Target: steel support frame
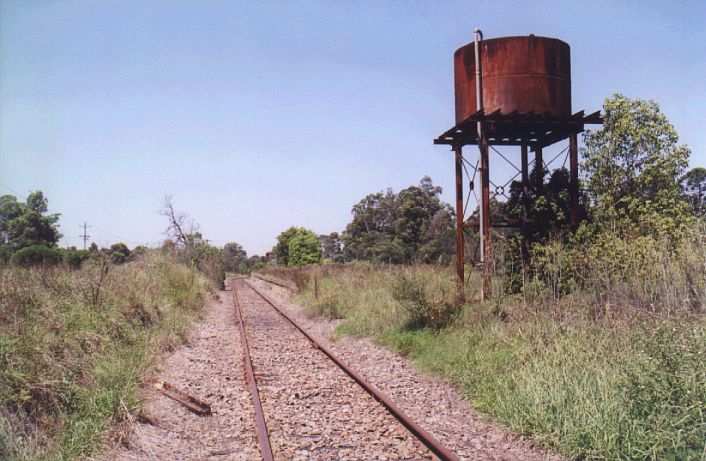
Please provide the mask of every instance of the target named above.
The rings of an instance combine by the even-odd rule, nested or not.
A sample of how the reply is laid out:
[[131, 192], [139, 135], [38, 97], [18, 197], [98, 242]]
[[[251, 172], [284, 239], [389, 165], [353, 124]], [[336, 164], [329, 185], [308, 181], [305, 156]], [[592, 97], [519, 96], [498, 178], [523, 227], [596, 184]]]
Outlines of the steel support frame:
[[480, 164], [481, 186], [481, 210], [482, 230], [480, 238], [481, 252], [483, 256], [481, 260], [481, 301], [487, 300], [492, 298], [492, 266], [493, 260], [491, 240], [490, 197], [489, 158], [489, 146], [487, 137], [483, 134], [480, 141]]
[[455, 156], [455, 177], [456, 199], [456, 261], [457, 283], [457, 296], [459, 304], [465, 303], [465, 292], [464, 287], [465, 283], [465, 268], [464, 261], [465, 257], [464, 248], [464, 218], [463, 175], [463, 166], [462, 145], [454, 146]]
[[570, 174], [571, 215], [571, 226], [574, 231], [578, 228], [581, 220], [581, 214], [579, 204], [579, 190], [578, 167], [578, 142], [576, 134], [572, 134], [569, 138], [569, 152]]
[[[481, 181], [481, 190], [479, 208], [481, 219], [478, 226], [481, 233], [479, 241], [480, 246], [481, 286], [480, 301], [492, 299], [492, 255], [490, 202], [489, 141], [484, 135], [479, 143], [480, 163], [478, 169]], [[459, 303], [465, 303], [465, 246], [464, 231], [466, 226], [464, 210], [465, 206], [463, 188], [463, 144], [452, 146], [455, 154], [456, 222], [456, 269]], [[522, 256], [524, 264], [529, 260], [530, 237], [528, 225], [531, 202], [529, 195], [531, 176], [530, 178], [528, 155], [530, 148], [534, 152], [535, 160], [534, 169], [538, 168], [534, 186], [537, 194], [543, 194], [544, 164], [542, 147], [521, 144], [521, 175], [523, 211], [520, 224], [523, 237]], [[570, 187], [571, 205], [571, 225], [573, 230], [577, 229], [581, 219], [581, 212], [579, 203], [578, 156], [578, 145], [577, 134], [569, 136]]]

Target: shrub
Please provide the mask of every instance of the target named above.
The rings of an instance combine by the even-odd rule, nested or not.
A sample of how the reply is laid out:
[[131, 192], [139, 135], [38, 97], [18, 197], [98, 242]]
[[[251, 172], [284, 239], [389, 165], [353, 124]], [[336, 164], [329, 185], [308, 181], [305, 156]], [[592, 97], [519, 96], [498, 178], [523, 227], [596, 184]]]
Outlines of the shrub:
[[72, 248], [64, 251], [63, 256], [64, 263], [70, 267], [76, 269], [80, 267], [82, 263], [91, 257], [91, 252], [84, 250], [78, 250]]
[[333, 295], [327, 294], [322, 296], [317, 300], [315, 300], [307, 306], [307, 313], [312, 316], [325, 317], [331, 319], [339, 319], [343, 317], [337, 298]]
[[131, 253], [128, 247], [123, 243], [116, 243], [111, 246], [109, 252], [111, 260], [115, 264], [122, 264], [128, 261]]
[[15, 252], [10, 260], [14, 264], [22, 266], [51, 265], [59, 264], [63, 260], [61, 251], [57, 249], [52, 248], [42, 245], [34, 245], [20, 249]]
[[430, 327], [438, 330], [449, 325], [457, 315], [459, 308], [456, 302], [456, 287], [454, 281], [446, 274], [423, 272], [414, 268], [400, 270], [394, 280], [392, 288], [393, 292], [393, 298], [404, 307], [408, 320], [409, 328]]

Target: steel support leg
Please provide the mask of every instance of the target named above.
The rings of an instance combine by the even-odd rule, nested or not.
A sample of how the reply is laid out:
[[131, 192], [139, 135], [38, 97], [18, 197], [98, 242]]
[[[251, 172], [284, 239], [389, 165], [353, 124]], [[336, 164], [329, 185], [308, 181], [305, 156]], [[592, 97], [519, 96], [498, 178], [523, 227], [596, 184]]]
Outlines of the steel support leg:
[[486, 136], [481, 136], [481, 166], [480, 168], [482, 188], [481, 193], [481, 204], [482, 210], [483, 230], [480, 242], [483, 247], [484, 261], [482, 261], [482, 287], [481, 300], [492, 299], [492, 295], [491, 272], [493, 261], [490, 226], [491, 226], [490, 211], [489, 176], [489, 146]]
[[577, 134], [570, 135], [569, 144], [570, 168], [570, 182], [571, 204], [571, 225], [573, 230], [577, 229], [580, 223], [579, 192], [578, 167], [578, 149]]
[[465, 279], [464, 256], [464, 200], [463, 193], [462, 146], [459, 145], [454, 148], [455, 154], [455, 174], [456, 196], [456, 262], [458, 302], [461, 304], [465, 303], [464, 284]]
[[537, 147], [534, 149], [535, 155], [535, 169], [537, 172], [537, 178], [535, 178], [536, 182], [535, 186], [536, 190], [536, 196], [539, 196], [543, 194], [544, 186], [543, 182], [544, 180], [544, 169], [543, 154], [542, 147]]
[[521, 164], [522, 186], [522, 202], [523, 208], [521, 225], [523, 241], [522, 246], [522, 255], [523, 263], [527, 263], [529, 259], [529, 240], [528, 223], [530, 202], [529, 199], [529, 182], [528, 159], [528, 146], [524, 143], [521, 147]]

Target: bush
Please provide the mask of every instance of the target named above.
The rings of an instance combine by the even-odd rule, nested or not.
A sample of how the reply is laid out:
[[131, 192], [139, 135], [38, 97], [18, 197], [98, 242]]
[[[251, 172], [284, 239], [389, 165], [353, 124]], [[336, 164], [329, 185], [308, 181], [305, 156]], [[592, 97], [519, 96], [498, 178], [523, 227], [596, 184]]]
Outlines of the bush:
[[307, 306], [307, 313], [312, 316], [325, 317], [331, 319], [338, 319], [343, 318], [343, 316], [336, 296], [329, 294], [320, 296], [319, 300], [315, 300]]
[[440, 329], [447, 326], [453, 321], [460, 309], [456, 301], [456, 289], [455, 282], [446, 274], [423, 272], [417, 269], [412, 268], [401, 270], [397, 275], [392, 286], [394, 299], [404, 307], [408, 320], [408, 324], [410, 328], [430, 327], [434, 329]]
[[61, 263], [63, 259], [62, 254], [60, 250], [42, 245], [34, 245], [17, 250], [11, 257], [11, 263], [21, 266], [54, 265]]
[[111, 246], [109, 251], [110, 259], [113, 264], [122, 264], [128, 261], [130, 257], [131, 253], [128, 247], [123, 243], [116, 243]]
[[84, 250], [78, 250], [72, 248], [64, 251], [63, 256], [64, 263], [70, 267], [76, 269], [80, 268], [83, 262], [91, 257], [91, 252]]

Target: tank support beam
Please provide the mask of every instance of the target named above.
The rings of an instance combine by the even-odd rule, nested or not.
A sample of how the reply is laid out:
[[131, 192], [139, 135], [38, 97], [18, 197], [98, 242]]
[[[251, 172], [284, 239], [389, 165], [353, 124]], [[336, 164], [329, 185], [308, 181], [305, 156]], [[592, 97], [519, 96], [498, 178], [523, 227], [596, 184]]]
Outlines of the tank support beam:
[[454, 146], [455, 156], [455, 175], [456, 197], [456, 260], [457, 282], [457, 292], [459, 305], [465, 303], [464, 284], [465, 277], [464, 258], [464, 208], [463, 185], [463, 166], [462, 145]]
[[569, 139], [570, 174], [571, 211], [571, 225], [573, 230], [577, 229], [579, 225], [581, 217], [580, 215], [579, 200], [578, 160], [578, 147], [577, 136], [576, 134], [572, 134]]

